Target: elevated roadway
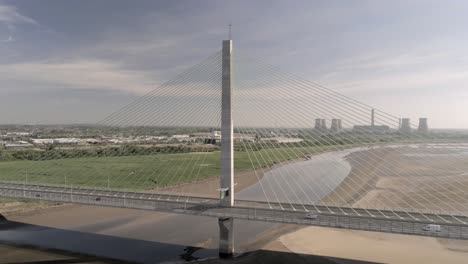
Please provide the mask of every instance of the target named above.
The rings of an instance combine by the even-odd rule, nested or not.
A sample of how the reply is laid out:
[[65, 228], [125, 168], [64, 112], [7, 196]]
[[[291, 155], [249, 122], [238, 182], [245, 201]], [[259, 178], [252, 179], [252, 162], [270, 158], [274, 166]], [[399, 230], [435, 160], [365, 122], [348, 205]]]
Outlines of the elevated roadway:
[[[47, 186], [31, 184], [5, 183], [0, 183], [0, 197], [14, 198], [89, 205], [147, 210], [216, 217], [232, 218], [271, 222], [318, 226], [382, 232], [460, 239], [468, 239], [468, 217], [461, 215], [438, 214], [427, 212], [408, 212], [389, 210], [365, 209], [340, 207], [260, 202], [256, 201], [236, 200], [233, 207], [220, 206], [219, 199], [158, 193], [132, 192], [96, 189], [76, 188], [57, 186]], [[425, 231], [424, 227], [429, 224], [436, 224], [441, 226], [440, 232]], [[318, 216], [314, 219], [310, 219], [305, 216], [310, 211]]]

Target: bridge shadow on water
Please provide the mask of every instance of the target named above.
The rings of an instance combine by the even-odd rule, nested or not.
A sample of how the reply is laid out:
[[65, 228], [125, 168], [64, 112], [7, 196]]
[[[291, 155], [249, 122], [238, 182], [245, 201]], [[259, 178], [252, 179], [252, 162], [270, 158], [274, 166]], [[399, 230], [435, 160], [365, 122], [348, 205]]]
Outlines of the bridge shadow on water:
[[[25, 263], [34, 264], [59, 263], [155, 263], [176, 261], [180, 262], [201, 263], [246, 263], [310, 263], [331, 264], [335, 263], [346, 264], [363, 264], [372, 262], [313, 255], [299, 254], [286, 252], [263, 250], [256, 250], [244, 253], [234, 258], [223, 260], [217, 258], [217, 249], [186, 246], [154, 241], [150, 241], [76, 231], [29, 224], [6, 220], [3, 216], [0, 215], [0, 245], [12, 251], [19, 250], [32, 250], [38, 259], [24, 259], [20, 256], [8, 259], [0, 258], [0, 264], [14, 264]], [[55, 259], [44, 259], [39, 256], [53, 254]]]

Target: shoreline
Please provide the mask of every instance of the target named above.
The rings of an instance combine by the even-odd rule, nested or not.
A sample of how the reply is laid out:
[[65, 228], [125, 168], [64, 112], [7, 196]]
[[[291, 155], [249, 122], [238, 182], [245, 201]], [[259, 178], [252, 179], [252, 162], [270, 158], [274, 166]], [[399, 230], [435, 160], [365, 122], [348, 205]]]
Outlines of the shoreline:
[[[219, 176], [214, 176], [194, 182], [178, 184], [158, 189], [145, 190], [145, 192], [156, 192], [160, 191], [164, 193], [170, 193], [176, 195], [184, 195], [200, 197], [215, 198], [219, 197]], [[249, 170], [236, 174], [235, 179], [235, 192], [243, 191], [242, 190], [255, 184], [264, 177], [263, 173], [259, 175], [253, 170]]]
[[[370, 163], [363, 164], [361, 161], [366, 159], [370, 152], [378, 152], [371, 155], [379, 155], [380, 148], [376, 149], [372, 148], [371, 149], [359, 150], [348, 154], [343, 158], [351, 165], [351, 170], [344, 180], [330, 193], [321, 199], [319, 203], [330, 205], [331, 204], [345, 206], [352, 206], [366, 195], [370, 191], [365, 191], [366, 187], [371, 186], [375, 189], [379, 176], [375, 173], [379, 168], [380, 164], [376, 163]], [[387, 155], [389, 153], [380, 153], [384, 160]]]

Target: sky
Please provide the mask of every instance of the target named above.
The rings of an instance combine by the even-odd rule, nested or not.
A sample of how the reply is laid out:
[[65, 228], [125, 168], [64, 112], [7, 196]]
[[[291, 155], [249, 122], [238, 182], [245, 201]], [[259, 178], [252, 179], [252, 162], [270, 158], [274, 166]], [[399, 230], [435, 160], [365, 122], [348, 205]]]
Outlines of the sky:
[[323, 85], [335, 91], [398, 117], [409, 117], [415, 120], [419, 117], [429, 117], [429, 126], [435, 128], [468, 128], [468, 10], [468, 1], [334, 1], [271, 1], [221, 1], [211, 0], [189, 1], [156, 1], [85, 0], [77, 1], [45, 0], [39, 1], [15, 0], [0, 0], [0, 124], [96, 123], [127, 104], [180, 74], [221, 49], [221, 40], [228, 38], [228, 24], [232, 23], [232, 36], [234, 49], [288, 72]]

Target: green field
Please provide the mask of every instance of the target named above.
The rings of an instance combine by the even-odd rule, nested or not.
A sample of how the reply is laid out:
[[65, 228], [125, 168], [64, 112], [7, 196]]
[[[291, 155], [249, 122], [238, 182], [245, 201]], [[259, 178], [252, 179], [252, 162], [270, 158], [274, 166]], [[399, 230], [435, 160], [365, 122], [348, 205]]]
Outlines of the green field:
[[[132, 156], [104, 157], [71, 158], [40, 161], [28, 161], [24, 160], [0, 162], [0, 180], [8, 181], [48, 184], [99, 187], [134, 189], [139, 190], [178, 184], [199, 180], [219, 175], [220, 167], [220, 152], [213, 152], [199, 153], [163, 154]], [[338, 148], [335, 146], [322, 146], [320, 147], [304, 147], [264, 149], [257, 151], [241, 151], [235, 152], [235, 172], [239, 172], [269, 166], [276, 162], [300, 159], [306, 154], [311, 154]]]

